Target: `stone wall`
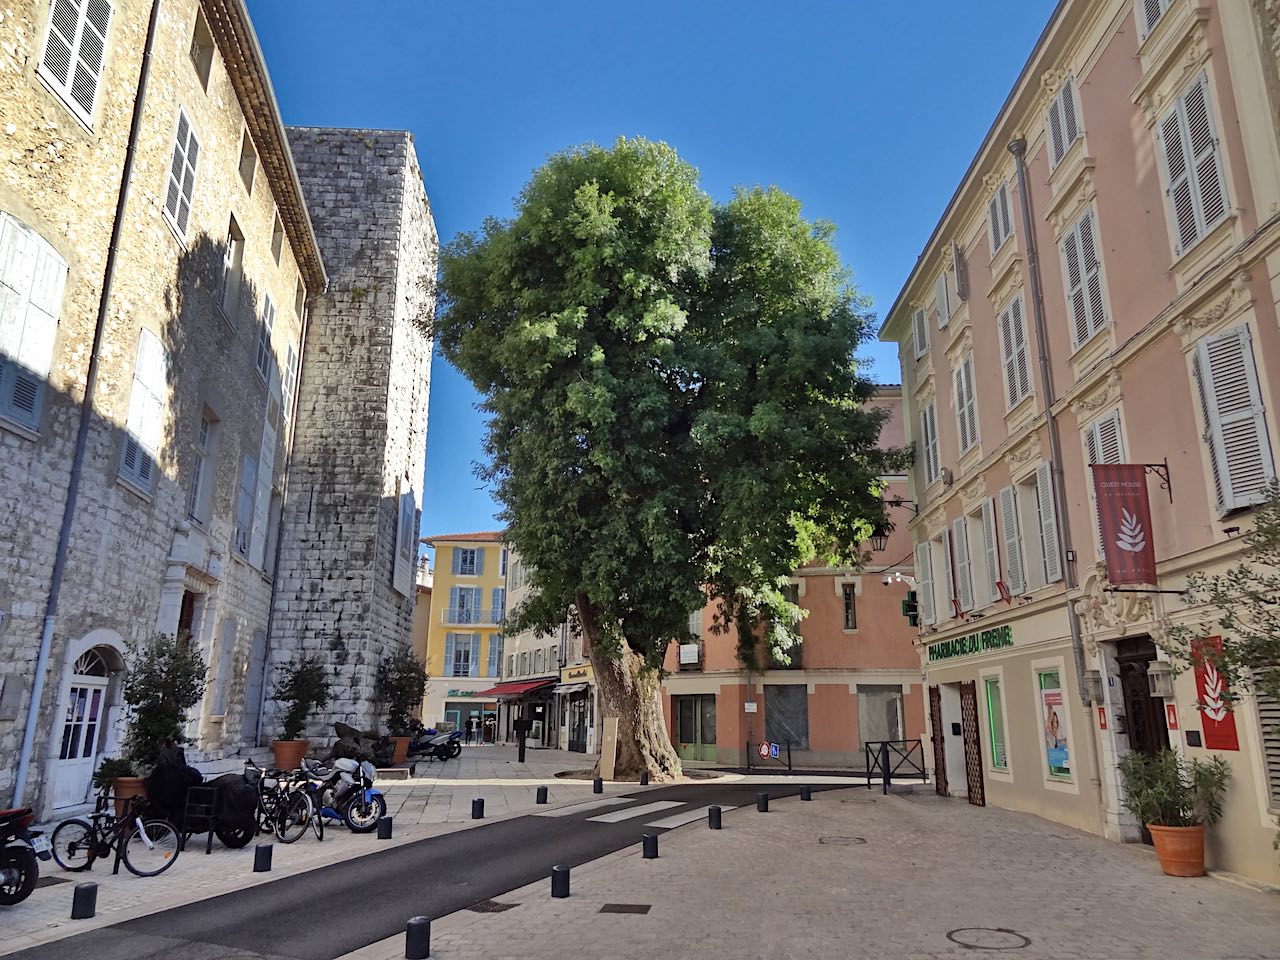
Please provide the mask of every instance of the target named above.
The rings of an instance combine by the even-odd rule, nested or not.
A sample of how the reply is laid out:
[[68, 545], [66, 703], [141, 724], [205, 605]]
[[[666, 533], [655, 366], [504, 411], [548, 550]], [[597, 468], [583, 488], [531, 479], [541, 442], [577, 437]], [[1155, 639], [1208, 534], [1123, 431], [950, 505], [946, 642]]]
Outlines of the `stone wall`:
[[[424, 467], [431, 340], [425, 331], [433, 310], [437, 239], [410, 134], [403, 132], [291, 127], [289, 139], [330, 278], [329, 291], [312, 306], [299, 395], [299, 421], [285, 507], [279, 585], [270, 645], [272, 666], [287, 664], [300, 651], [320, 654], [332, 671], [333, 688], [328, 709], [311, 720], [308, 734], [326, 740], [335, 720], [365, 727], [379, 726], [374, 698], [377, 663], [385, 651], [410, 644], [414, 601], [412, 579], [407, 597], [392, 588], [400, 486], [406, 476], [415, 490], [421, 488]], [[273, 705], [267, 732], [278, 730], [279, 705]]]

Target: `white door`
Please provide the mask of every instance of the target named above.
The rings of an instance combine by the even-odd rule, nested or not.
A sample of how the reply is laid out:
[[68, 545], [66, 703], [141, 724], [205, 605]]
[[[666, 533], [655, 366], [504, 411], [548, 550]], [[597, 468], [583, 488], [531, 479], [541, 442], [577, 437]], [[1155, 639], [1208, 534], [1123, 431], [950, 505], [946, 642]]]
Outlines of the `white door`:
[[96, 652], [90, 650], [74, 664], [68, 692], [59, 748], [59, 757], [55, 767], [54, 808], [84, 804], [90, 795], [92, 777], [98, 757], [98, 749], [108, 711], [106, 702], [109, 680], [106, 664]]

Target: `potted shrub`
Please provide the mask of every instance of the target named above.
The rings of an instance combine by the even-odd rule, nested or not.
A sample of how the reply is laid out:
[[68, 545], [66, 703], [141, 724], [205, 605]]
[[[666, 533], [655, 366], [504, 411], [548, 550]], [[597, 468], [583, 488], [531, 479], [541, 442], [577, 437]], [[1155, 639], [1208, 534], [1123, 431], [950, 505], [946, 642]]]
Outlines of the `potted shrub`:
[[114, 794], [116, 815], [122, 817], [128, 798], [145, 794], [144, 779], [139, 777], [133, 764], [125, 758], [104, 758], [93, 775], [92, 784], [96, 791]]
[[[189, 643], [189, 633], [176, 636], [157, 634], [148, 640], [131, 645], [129, 653], [129, 670], [123, 682], [123, 698], [128, 708], [123, 748], [124, 757], [131, 771], [129, 775], [116, 774], [113, 778], [117, 812], [122, 813], [128, 797], [145, 795], [144, 778], [153, 768], [161, 750], [168, 743], [184, 744], [188, 742], [184, 731], [188, 710], [199, 702], [203, 694], [206, 677], [206, 666], [198, 651]], [[108, 769], [124, 770], [120, 765]]]
[[300, 657], [282, 668], [273, 697], [285, 705], [281, 739], [271, 741], [275, 764], [279, 769], [290, 770], [297, 768], [310, 746], [309, 740], [301, 738], [307, 721], [313, 711], [327, 705], [329, 697], [329, 680], [320, 657], [314, 654]]
[[1134, 751], [1122, 758], [1118, 765], [1124, 787], [1126, 808], [1150, 831], [1163, 872], [1169, 876], [1191, 877], [1205, 875], [1204, 846], [1205, 827], [1214, 825], [1221, 818], [1223, 797], [1230, 778], [1230, 767], [1221, 756], [1187, 762], [1175, 751], [1167, 749], [1155, 755], [1147, 755]]
[[411, 740], [412, 712], [420, 707], [427, 682], [425, 665], [407, 648], [398, 651], [380, 661], [377, 674], [377, 691], [384, 710], [384, 716], [390, 738], [394, 742], [393, 765], [405, 762]]

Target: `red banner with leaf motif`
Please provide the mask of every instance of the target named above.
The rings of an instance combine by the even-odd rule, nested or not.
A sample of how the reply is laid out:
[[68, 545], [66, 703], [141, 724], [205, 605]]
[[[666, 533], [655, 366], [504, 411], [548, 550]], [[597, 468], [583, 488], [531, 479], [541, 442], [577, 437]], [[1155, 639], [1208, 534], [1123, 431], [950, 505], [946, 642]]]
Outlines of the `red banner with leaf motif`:
[[1112, 585], [1156, 583], [1156, 564], [1150, 510], [1144, 464], [1094, 464], [1092, 468], [1095, 493], [1108, 579]]
[[1201, 639], [1193, 648], [1194, 676], [1203, 729], [1203, 744], [1206, 749], [1238, 751], [1239, 747], [1235, 716], [1226, 698], [1227, 684], [1225, 675], [1218, 669], [1215, 660], [1222, 650], [1222, 637], [1215, 636]]

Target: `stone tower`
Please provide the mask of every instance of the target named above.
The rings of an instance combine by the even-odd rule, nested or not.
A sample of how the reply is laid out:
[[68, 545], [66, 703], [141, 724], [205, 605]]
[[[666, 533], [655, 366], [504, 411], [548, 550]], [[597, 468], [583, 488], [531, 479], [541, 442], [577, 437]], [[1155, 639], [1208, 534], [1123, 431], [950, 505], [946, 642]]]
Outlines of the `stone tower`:
[[[323, 741], [332, 735], [332, 722], [339, 720], [367, 729], [382, 725], [373, 704], [377, 663], [385, 653], [411, 644], [414, 583], [426, 441], [431, 340], [428, 330], [433, 311], [438, 240], [411, 135], [403, 131], [294, 127], [286, 131], [329, 278], [328, 291], [312, 301], [306, 330], [295, 444], [289, 471], [271, 649], [273, 668], [289, 662], [298, 652], [319, 653], [332, 670], [328, 709], [312, 718], [307, 733]], [[279, 706], [270, 704], [265, 735], [279, 736]]]

